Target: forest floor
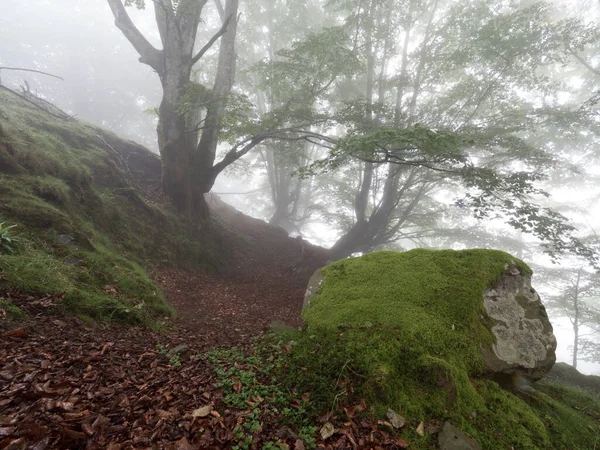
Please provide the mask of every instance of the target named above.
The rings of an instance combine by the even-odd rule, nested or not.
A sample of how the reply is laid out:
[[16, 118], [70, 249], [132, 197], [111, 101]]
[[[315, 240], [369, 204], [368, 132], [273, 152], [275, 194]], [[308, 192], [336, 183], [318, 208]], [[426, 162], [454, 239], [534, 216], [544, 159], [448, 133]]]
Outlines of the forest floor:
[[[195, 448], [231, 448], [241, 443], [235, 427], [248, 412], [238, 408], [229, 408], [222, 402], [223, 390], [216, 385], [212, 366], [206, 358], [198, 357], [215, 348], [249, 345], [271, 321], [280, 321], [295, 327], [299, 326], [305, 285], [311, 273], [325, 263], [326, 251], [299, 239], [291, 239], [280, 230], [221, 205], [218, 218], [242, 237], [237, 243], [226, 273], [219, 275], [196, 275], [165, 268], [154, 274], [177, 313], [174, 326], [162, 331], [85, 322], [73, 316], [62, 316], [54, 306], [60, 303], [60, 296], [32, 297], [15, 292], [2, 292], [0, 296], [8, 299], [28, 314], [16, 329], [0, 322], [0, 401], [0, 449], [93, 448], [121, 449], [136, 448], [188, 449]], [[263, 442], [273, 442], [279, 448], [305, 449], [305, 442], [275, 420], [270, 424], [266, 418], [242, 448], [265, 448]], [[187, 346], [180, 355], [169, 355], [167, 351], [179, 345]]]

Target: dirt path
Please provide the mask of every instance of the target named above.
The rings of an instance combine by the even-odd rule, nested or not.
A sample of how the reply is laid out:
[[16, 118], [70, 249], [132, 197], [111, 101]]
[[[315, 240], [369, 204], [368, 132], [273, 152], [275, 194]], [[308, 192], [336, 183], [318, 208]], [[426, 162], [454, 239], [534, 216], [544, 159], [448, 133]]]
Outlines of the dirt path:
[[[291, 239], [264, 223], [226, 209], [221, 212], [221, 220], [245, 237], [236, 244], [227, 272], [219, 276], [201, 275], [165, 270], [155, 276], [177, 312], [176, 330], [160, 333], [149, 330], [98, 324], [89, 327], [77, 318], [56, 316], [52, 307], [60, 298], [35, 298], [9, 293], [1, 293], [28, 312], [29, 316], [22, 333], [0, 333], [0, 449], [7, 450], [60, 448], [65, 449], [104, 449], [157, 448], [164, 449], [231, 448], [237, 418], [232, 413], [212, 416], [201, 420], [192, 416], [193, 411], [205, 404], [219, 404], [220, 393], [211, 380], [211, 369], [203, 360], [189, 359], [214, 347], [226, 347], [247, 342], [273, 320], [279, 320], [296, 327], [301, 323], [300, 314], [305, 284], [313, 270], [325, 262], [325, 251], [300, 240]], [[182, 357], [185, 363], [179, 366], [164, 351], [184, 343], [189, 348]], [[210, 445], [199, 447], [190, 444], [200, 428], [212, 430]]]

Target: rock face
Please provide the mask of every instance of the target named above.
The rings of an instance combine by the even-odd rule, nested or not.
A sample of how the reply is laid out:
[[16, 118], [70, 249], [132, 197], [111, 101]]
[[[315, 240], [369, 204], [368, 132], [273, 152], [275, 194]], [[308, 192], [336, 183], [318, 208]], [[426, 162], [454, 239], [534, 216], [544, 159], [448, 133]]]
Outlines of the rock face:
[[540, 379], [551, 369], [555, 362], [556, 339], [544, 307], [539, 296], [531, 286], [531, 279], [529, 275], [521, 274], [517, 266], [513, 265], [507, 268], [499, 280], [483, 294], [483, 307], [492, 324], [490, 328], [497, 341], [490, 347], [482, 348], [482, 354], [488, 372], [508, 375], [521, 375], [534, 380]]
[[465, 349], [459, 359], [467, 360], [480, 359], [479, 368], [489, 376], [502, 380], [517, 376], [533, 380], [543, 377], [555, 363], [556, 340], [544, 307], [538, 295], [531, 286], [531, 270], [521, 261], [503, 252], [490, 250], [438, 251], [417, 249], [407, 252], [376, 252], [362, 257], [339, 261], [317, 271], [309, 281], [304, 300], [303, 317], [307, 326], [320, 328], [351, 327], [364, 328], [367, 323], [373, 326], [399, 327], [413, 345], [421, 346], [432, 355], [446, 357], [449, 348]]
[[307, 286], [304, 298], [303, 309], [307, 308], [310, 304], [311, 298], [316, 295], [324, 279], [322, 267], [321, 269], [317, 269], [310, 279]]

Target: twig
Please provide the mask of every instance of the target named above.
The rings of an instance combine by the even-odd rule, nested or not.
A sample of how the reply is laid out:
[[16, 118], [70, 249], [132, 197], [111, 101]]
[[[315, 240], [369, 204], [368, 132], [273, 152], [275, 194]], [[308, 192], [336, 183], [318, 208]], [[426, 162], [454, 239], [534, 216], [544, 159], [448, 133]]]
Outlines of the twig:
[[3, 70], [24, 71], [36, 73], [38, 73], [52, 77], [59, 79], [64, 81], [65, 80], [61, 77], [56, 75], [41, 71], [37, 70], [21, 68], [17, 68], [0, 66], [0, 71]]

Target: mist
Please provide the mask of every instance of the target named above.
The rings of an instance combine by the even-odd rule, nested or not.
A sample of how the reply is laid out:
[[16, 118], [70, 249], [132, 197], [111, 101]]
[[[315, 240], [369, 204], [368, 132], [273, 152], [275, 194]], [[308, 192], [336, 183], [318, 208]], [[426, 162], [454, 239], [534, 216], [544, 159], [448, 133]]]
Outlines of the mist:
[[[415, 248], [496, 248], [520, 257], [534, 269], [533, 284], [545, 302], [559, 342], [558, 359], [572, 364], [574, 320], [587, 340], [576, 367], [583, 373], [600, 375], [600, 278], [597, 271], [600, 222], [600, 2], [588, 0], [556, 1], [540, 4], [528, 1], [373, 1], [368, 8], [352, 1], [306, 1], [263, 0], [239, 3], [232, 84], [222, 108], [224, 116], [211, 169], [224, 160], [208, 190], [244, 213], [332, 251], [337, 259], [383, 249], [404, 250]], [[155, 69], [139, 61], [141, 56], [118, 28], [105, 0], [25, 0], [0, 6], [0, 84], [18, 92], [30, 91], [76, 118], [101, 126], [160, 154], [157, 130], [163, 87]], [[219, 46], [212, 45], [192, 68], [192, 84], [184, 104], [200, 143], [215, 99], [201, 96], [217, 90], [220, 67]], [[195, 41], [194, 54], [200, 51], [223, 26], [220, 2], [207, 2]], [[152, 1], [143, 8], [127, 7], [133, 22], [153, 47], [163, 48]], [[574, 317], [574, 301], [585, 305], [586, 316]], [[21, 71], [20, 67], [53, 75]]]

